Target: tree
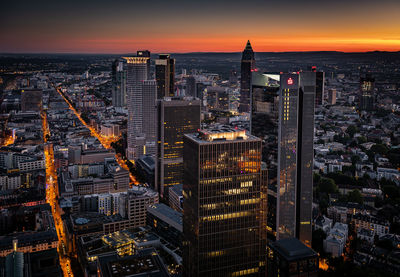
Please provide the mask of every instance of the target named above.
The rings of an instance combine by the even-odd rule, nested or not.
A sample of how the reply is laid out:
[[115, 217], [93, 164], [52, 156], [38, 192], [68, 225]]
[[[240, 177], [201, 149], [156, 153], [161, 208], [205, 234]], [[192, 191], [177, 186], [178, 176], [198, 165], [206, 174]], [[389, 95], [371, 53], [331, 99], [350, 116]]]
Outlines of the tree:
[[367, 141], [366, 137], [362, 136], [361, 136], [357, 138], [359, 144], [362, 144], [367, 142]]
[[323, 193], [334, 193], [338, 191], [338, 189], [337, 185], [336, 185], [334, 180], [330, 178], [327, 178], [323, 177], [319, 182], [319, 191]]
[[372, 146], [370, 150], [374, 153], [376, 154], [385, 155], [388, 153], [388, 149], [385, 145], [381, 144], [376, 144]]
[[356, 203], [363, 204], [363, 198], [360, 191], [358, 189], [354, 189], [356, 190], [353, 190], [349, 192], [347, 197], [349, 202], [352, 202]]
[[358, 131], [357, 127], [353, 126], [355, 125], [350, 125], [346, 130], [346, 132], [352, 139], [354, 136]]

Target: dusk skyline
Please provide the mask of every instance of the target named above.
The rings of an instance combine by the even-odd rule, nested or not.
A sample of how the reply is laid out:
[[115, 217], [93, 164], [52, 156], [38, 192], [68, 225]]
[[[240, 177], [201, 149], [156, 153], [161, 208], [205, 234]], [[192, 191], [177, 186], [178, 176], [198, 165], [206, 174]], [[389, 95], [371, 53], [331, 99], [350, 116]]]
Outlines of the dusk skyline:
[[131, 53], [138, 49], [148, 49], [153, 52], [240, 52], [243, 48], [243, 41], [250, 39], [256, 52], [307, 51], [333, 51], [358, 52], [379, 50], [384, 51], [400, 51], [400, 20], [398, 13], [400, 6], [399, 2], [394, 0], [372, 1], [355, 0], [350, 4], [346, 1], [298, 1], [288, 0], [277, 2], [255, 0], [245, 1], [183, 1], [179, 0], [169, 1], [154, 0], [145, 2], [119, 0], [115, 1], [33, 1], [19, 0], [5, 3], [0, 13], [0, 34], [2, 38], [1, 53]]

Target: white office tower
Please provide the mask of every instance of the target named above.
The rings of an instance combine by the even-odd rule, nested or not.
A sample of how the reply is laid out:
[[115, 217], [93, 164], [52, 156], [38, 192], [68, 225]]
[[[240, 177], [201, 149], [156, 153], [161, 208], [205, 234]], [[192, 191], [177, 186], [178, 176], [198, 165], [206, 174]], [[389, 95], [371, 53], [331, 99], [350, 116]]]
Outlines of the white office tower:
[[155, 154], [155, 134], [156, 130], [155, 126], [156, 108], [156, 82], [152, 80], [148, 80], [149, 76], [149, 66], [150, 58], [146, 56], [139, 56], [137, 57], [125, 57], [127, 65], [127, 87], [128, 101], [127, 105], [128, 109], [128, 127], [127, 140], [128, 144], [127, 151], [127, 156], [129, 160], [135, 160], [145, 154]]

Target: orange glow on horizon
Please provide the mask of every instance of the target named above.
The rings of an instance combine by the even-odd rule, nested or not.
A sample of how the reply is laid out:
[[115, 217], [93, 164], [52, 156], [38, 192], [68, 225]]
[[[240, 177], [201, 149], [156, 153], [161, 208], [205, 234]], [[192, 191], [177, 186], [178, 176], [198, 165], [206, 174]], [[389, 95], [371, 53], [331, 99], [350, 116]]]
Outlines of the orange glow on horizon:
[[[400, 51], [400, 38], [372, 38], [370, 37], [360, 38], [348, 36], [342, 37], [331, 37], [315, 36], [301, 37], [288, 36], [268, 38], [258, 37], [194, 37], [167, 37], [130, 39], [122, 38], [111, 38], [69, 39], [64, 40], [58, 39], [53, 40], [44, 46], [39, 42], [31, 47], [31, 52], [37, 52], [44, 53], [48, 52], [69, 53], [106, 53], [115, 54], [132, 53], [139, 49], [147, 49], [154, 53], [166, 52], [171, 53], [208, 52], [241, 52], [244, 48], [246, 40], [250, 39], [255, 52], [286, 52], [297, 51], [301, 52], [312, 51], [331, 51], [354, 52], [383, 51]], [[20, 50], [16, 49], [16, 52], [24, 52], [23, 48]]]

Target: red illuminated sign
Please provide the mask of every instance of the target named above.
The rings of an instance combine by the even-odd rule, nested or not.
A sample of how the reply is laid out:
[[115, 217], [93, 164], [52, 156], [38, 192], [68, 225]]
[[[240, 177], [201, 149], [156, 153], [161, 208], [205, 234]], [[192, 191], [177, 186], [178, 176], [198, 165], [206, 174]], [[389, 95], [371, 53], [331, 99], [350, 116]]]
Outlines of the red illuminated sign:
[[287, 81], [288, 86], [289, 85], [293, 85], [293, 79], [291, 78], [290, 77]]

